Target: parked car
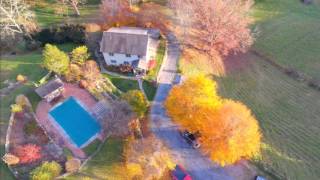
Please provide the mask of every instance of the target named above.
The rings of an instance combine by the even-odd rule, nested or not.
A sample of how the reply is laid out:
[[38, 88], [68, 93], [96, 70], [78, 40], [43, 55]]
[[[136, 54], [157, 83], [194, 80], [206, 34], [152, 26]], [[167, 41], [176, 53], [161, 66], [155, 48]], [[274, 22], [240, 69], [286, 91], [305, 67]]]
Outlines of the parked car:
[[185, 130], [186, 131], [180, 131], [181, 136], [191, 145], [192, 145], [192, 147], [196, 149], [200, 147], [200, 144], [197, 139], [198, 135], [196, 135], [200, 133], [194, 134], [193, 134]]
[[256, 176], [255, 179], [256, 180], [268, 180], [264, 177], [260, 176]]
[[171, 172], [171, 174], [172, 180], [192, 180], [191, 176], [187, 173], [185, 169], [180, 165], [176, 165], [174, 169]]

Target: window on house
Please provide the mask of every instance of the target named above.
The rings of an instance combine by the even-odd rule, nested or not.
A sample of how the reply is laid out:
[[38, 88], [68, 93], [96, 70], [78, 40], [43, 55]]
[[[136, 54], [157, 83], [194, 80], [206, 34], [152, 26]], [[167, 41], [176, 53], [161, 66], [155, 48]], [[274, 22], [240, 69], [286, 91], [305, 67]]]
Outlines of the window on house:
[[124, 63], [125, 65], [129, 65], [129, 62], [128, 61], [124, 61]]
[[138, 55], [138, 58], [141, 58], [141, 55]]
[[126, 57], [131, 57], [131, 54], [126, 54]]
[[109, 53], [110, 56], [114, 56], [114, 53]]
[[111, 63], [116, 64], [116, 60], [111, 60]]

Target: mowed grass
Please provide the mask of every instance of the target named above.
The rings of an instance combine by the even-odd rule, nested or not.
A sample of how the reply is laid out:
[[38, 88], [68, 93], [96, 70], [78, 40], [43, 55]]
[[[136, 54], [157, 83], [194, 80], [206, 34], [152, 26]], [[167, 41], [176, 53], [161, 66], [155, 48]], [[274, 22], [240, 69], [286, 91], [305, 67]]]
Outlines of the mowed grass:
[[105, 73], [105, 77], [109, 78], [111, 82], [112, 82], [115, 87], [116, 87], [121, 91], [125, 93], [126, 92], [130, 90], [139, 90], [139, 86], [137, 81], [135, 80], [125, 79], [118, 76], [114, 76], [106, 74]]
[[157, 86], [152, 83], [152, 82], [144, 80], [142, 85], [147, 97], [147, 98], [149, 101], [153, 101], [155, 94], [156, 94]]
[[310, 77], [320, 78], [320, 0], [314, 0], [314, 3], [310, 5], [305, 5], [300, 2], [300, 0], [280, 0], [282, 1], [274, 0], [257, 0], [252, 14], [256, 21], [256, 27], [258, 27], [259, 33], [254, 46], [257, 51], [269, 57], [279, 64], [285, 67], [293, 68], [301, 72]]
[[88, 162], [79, 172], [75, 174], [65, 178], [65, 179], [70, 180], [76, 180], [85, 178], [96, 179], [112, 179], [119, 180], [126, 179], [125, 174], [126, 176], [126, 171], [124, 163], [124, 158], [122, 154], [124, 147], [125, 141], [121, 139], [108, 138], [105, 143], [97, 154], [90, 160]]
[[35, 12], [38, 23], [41, 27], [47, 27], [51, 25], [62, 23], [84, 23], [94, 19], [98, 17], [94, 15], [98, 13], [99, 8], [100, 0], [89, 0], [85, 5], [81, 5], [79, 6], [79, 10], [81, 15], [78, 17], [74, 16], [74, 11], [72, 7], [68, 6], [66, 11], [63, 11], [63, 13], [59, 13], [62, 8], [61, 4], [57, 3], [56, 1], [48, 0], [36, 0], [32, 2], [30, 2], [30, 3], [34, 12]]
[[263, 143], [262, 158], [258, 164], [263, 167], [262, 169], [283, 179], [313, 180], [320, 179], [320, 173], [319, 169], [320, 165], [320, 140], [319, 136], [320, 128], [320, 93], [312, 89], [303, 83], [295, 81], [255, 55], [249, 53], [235, 59], [250, 62], [241, 68], [227, 72], [226, 77], [214, 78], [218, 81], [219, 87], [219, 93], [224, 97], [241, 101], [249, 107], [259, 122], [263, 135]]

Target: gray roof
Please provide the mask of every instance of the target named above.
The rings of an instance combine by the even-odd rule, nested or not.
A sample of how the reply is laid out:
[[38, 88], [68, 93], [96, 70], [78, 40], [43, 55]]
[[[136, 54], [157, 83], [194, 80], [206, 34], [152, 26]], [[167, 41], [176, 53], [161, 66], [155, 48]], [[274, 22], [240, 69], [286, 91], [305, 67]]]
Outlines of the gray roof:
[[35, 90], [36, 92], [40, 97], [44, 97], [54, 91], [58, 89], [64, 85], [62, 81], [60, 80], [62, 79], [57, 78], [53, 80], [52, 80], [45, 84], [39, 87]]
[[140, 28], [128, 27], [122, 27], [118, 28], [111, 28], [103, 33], [100, 50], [101, 52], [114, 53], [129, 54], [136, 55], [145, 56], [147, 52], [148, 40], [148, 30]]

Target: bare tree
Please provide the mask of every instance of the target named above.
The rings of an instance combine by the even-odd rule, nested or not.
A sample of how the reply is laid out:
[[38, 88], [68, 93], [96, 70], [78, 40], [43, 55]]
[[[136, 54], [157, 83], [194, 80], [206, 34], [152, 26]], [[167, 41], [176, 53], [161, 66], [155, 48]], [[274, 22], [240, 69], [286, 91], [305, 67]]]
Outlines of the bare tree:
[[110, 105], [110, 108], [108, 114], [104, 120], [102, 121], [102, 125], [103, 125], [106, 132], [107, 133], [111, 135], [118, 136], [122, 136], [129, 135], [130, 130], [129, 125], [131, 121], [135, 118], [135, 114], [132, 111], [129, 105], [124, 101], [112, 101]]
[[86, 0], [58, 0], [63, 4], [67, 3], [71, 5], [75, 12], [77, 16], [80, 16], [79, 5], [81, 4], [85, 4], [86, 2]]
[[29, 10], [29, 6], [23, 1], [25, 0], [0, 0], [0, 34], [2, 38], [9, 36], [13, 36], [14, 37], [18, 32], [18, 34], [27, 33], [27, 34], [31, 32], [37, 28], [35, 20], [35, 16], [33, 12]]
[[170, 0], [168, 1], [169, 7], [174, 8], [176, 17], [178, 20], [183, 32], [182, 33], [182, 44], [184, 44], [184, 39], [185, 39], [187, 35], [187, 31], [191, 24], [192, 14], [193, 16], [192, 10], [193, 12], [192, 4], [187, 2], [189, 0]]
[[[234, 52], [245, 51], [253, 42], [253, 38], [249, 26], [251, 21], [248, 16], [248, 12], [253, 3], [252, 0], [201, 0], [184, 0], [183, 2], [180, 0], [171, 0], [171, 4], [173, 4], [178, 17], [182, 22], [188, 17], [192, 23], [189, 27], [188, 40], [187, 45], [189, 45], [205, 52], [210, 56], [214, 56], [218, 53], [224, 55]], [[190, 16], [189, 8], [191, 8], [192, 16]]]

